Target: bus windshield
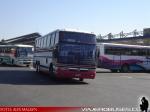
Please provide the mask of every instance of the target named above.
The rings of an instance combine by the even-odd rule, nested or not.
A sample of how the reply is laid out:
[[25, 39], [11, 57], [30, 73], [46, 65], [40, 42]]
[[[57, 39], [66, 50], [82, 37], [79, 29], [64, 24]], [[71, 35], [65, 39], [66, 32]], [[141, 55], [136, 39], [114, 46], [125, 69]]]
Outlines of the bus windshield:
[[59, 52], [59, 56], [58, 61], [59, 63], [70, 64], [86, 65], [95, 65], [95, 58], [96, 46], [94, 45], [84, 44], [80, 45], [82, 44], [62, 44], [64, 43], [60, 44]]
[[82, 43], [95, 44], [96, 42], [96, 38], [94, 34], [81, 33], [73, 32], [69, 32], [61, 31], [60, 34], [60, 41], [63, 42], [73, 42], [74, 44], [74, 42], [78, 43]]
[[31, 47], [20, 47], [18, 48], [17, 49], [17, 57], [25, 57], [33, 54], [33, 48]]

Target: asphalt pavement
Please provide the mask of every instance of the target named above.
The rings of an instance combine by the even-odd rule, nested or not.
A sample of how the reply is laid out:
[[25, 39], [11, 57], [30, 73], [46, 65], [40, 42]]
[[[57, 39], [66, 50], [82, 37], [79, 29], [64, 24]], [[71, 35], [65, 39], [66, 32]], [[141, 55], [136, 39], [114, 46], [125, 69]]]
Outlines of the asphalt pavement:
[[29, 68], [25, 67], [0, 67], [0, 105], [3, 106], [72, 106], [81, 107], [85, 106], [104, 107], [139, 107], [141, 97], [144, 96], [150, 101], [150, 73], [112, 73], [108, 70], [100, 69], [96, 69], [99, 71], [96, 75], [96, 79], [85, 79], [84, 82], [81, 82], [76, 79], [68, 80], [55, 79], [51, 79], [47, 74], [41, 73], [36, 73], [32, 67]]

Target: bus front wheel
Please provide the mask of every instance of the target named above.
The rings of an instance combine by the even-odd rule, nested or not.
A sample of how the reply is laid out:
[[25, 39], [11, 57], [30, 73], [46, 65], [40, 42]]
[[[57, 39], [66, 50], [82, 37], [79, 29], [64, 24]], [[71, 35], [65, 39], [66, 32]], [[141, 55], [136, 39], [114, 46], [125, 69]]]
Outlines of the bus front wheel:
[[111, 72], [115, 73], [119, 71], [116, 69], [111, 69]]
[[79, 81], [83, 81], [84, 79], [83, 78], [79, 78]]
[[31, 65], [26, 65], [26, 67], [29, 67]]
[[121, 71], [126, 73], [130, 71], [129, 66], [126, 64], [121, 67]]

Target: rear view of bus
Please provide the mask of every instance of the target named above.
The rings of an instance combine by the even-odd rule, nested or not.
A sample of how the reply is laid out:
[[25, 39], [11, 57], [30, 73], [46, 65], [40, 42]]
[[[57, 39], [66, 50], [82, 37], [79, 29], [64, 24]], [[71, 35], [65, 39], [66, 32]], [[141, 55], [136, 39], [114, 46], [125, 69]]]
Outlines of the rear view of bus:
[[67, 78], [79, 78], [81, 82], [84, 78], [93, 79], [95, 78], [96, 70], [96, 37], [94, 34], [81, 32], [69, 31], [58, 30], [56, 31], [51, 33], [44, 38], [48, 40], [51, 43], [46, 45], [45, 48], [37, 45], [35, 53], [35, 59], [36, 69], [37, 71], [46, 70], [46, 68], [50, 75], [55, 75], [56, 77]]

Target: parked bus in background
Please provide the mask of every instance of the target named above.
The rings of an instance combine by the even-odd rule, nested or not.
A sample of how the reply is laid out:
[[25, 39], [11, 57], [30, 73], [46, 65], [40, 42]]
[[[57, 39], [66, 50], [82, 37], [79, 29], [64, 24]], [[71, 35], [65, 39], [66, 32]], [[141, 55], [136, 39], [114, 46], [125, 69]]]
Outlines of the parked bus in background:
[[99, 43], [97, 44], [98, 54], [97, 52], [98, 58], [98, 67], [102, 68], [109, 69], [113, 72], [122, 71], [122, 72], [137, 71], [150, 70], [150, 48], [149, 46], [131, 45], [123, 44], [105, 43]]
[[95, 56], [96, 50], [96, 37], [94, 34], [90, 33], [80, 32], [65, 30], [57, 30], [55, 31], [50, 33], [42, 37], [37, 38], [35, 44], [34, 64], [34, 68], [35, 67], [37, 72], [41, 71], [45, 71], [49, 72], [50, 76], [53, 76], [61, 78], [79, 78], [81, 82], [82, 80], [86, 78], [93, 79], [95, 78], [96, 70], [96, 54]]
[[16, 65], [27, 66], [31, 65], [33, 61], [33, 48], [34, 50], [33, 46], [29, 45], [0, 45], [0, 64]]

